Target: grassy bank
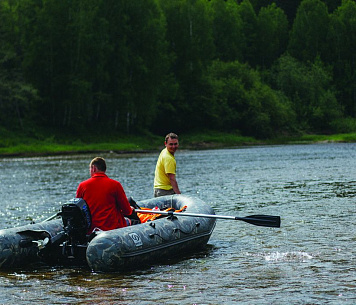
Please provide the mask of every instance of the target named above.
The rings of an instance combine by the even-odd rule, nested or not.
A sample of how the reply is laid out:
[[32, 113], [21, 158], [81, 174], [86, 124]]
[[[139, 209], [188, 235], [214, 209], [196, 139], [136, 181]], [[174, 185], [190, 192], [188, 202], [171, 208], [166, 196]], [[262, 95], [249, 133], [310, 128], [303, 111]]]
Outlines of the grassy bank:
[[[66, 154], [96, 152], [108, 152], [112, 151], [118, 153], [157, 151], [163, 147], [163, 137], [148, 134], [143, 136], [119, 136], [121, 135], [99, 136], [88, 135], [82, 136], [52, 136], [48, 137], [42, 136], [28, 136], [21, 134], [2, 133], [0, 141], [0, 156], [24, 156], [47, 155]], [[180, 135], [180, 140], [181, 148], [188, 149], [198, 149], [217, 148], [252, 145], [294, 144], [326, 142], [356, 142], [356, 133], [329, 135], [305, 135], [297, 137], [281, 137], [262, 141], [249, 137], [245, 137], [233, 134], [214, 132], [203, 132], [205, 133], [183, 134]]]
[[71, 154], [79, 153], [100, 152], [106, 152], [113, 151], [118, 153], [125, 152], [142, 152], [154, 149], [159, 146], [158, 137], [121, 136], [113, 137], [114, 136], [102, 137], [85, 136], [81, 137], [50, 137], [44, 138], [17, 136], [13, 136], [11, 137], [7, 137], [6, 141], [0, 139], [0, 156], [23, 156], [46, 155]]
[[186, 142], [186, 146], [190, 148], [203, 148], [226, 147], [249, 145], [268, 145], [291, 144], [301, 144], [324, 143], [336, 143], [334, 142], [347, 143], [356, 142], [356, 133], [339, 134], [329, 135], [307, 135], [283, 137], [277, 137], [272, 139], [260, 140], [250, 137], [244, 137], [232, 134], [212, 132], [211, 133], [188, 135], [183, 136]]

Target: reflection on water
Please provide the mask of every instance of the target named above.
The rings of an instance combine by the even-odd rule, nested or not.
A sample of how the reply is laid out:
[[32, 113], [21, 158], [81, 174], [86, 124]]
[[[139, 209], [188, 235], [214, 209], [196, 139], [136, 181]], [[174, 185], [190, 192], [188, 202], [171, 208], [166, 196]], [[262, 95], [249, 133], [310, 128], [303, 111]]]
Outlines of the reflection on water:
[[[30, 304], [35, 300], [40, 304], [249, 304], [354, 304], [356, 300], [355, 290], [356, 286], [355, 214], [356, 180], [356, 144], [320, 144], [310, 145], [273, 146], [201, 151], [179, 151], [176, 156], [178, 164], [177, 179], [183, 192], [203, 199], [214, 208], [217, 214], [239, 216], [257, 214], [280, 215], [282, 219], [282, 227], [278, 229], [253, 226], [241, 221], [219, 220], [207, 248], [198, 253], [161, 262], [159, 256], [156, 264], [143, 270], [121, 274], [98, 274], [82, 269], [51, 269], [40, 267], [32, 271], [0, 272], [0, 292], [3, 304]], [[80, 155], [39, 158], [28, 158], [0, 159], [0, 228], [26, 224], [32, 219], [45, 219], [57, 211], [64, 202], [73, 197], [80, 181], [88, 178], [88, 165], [93, 155]], [[141, 200], [152, 196], [153, 175], [157, 154], [125, 155], [107, 154], [108, 175], [122, 183], [128, 196]]]

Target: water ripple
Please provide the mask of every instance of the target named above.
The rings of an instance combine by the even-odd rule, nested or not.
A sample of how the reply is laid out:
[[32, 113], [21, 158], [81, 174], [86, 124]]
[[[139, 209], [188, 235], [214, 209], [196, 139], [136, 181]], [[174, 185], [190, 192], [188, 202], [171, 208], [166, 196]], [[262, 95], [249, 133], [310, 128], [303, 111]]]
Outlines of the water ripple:
[[[3, 304], [33, 304], [34, 300], [39, 304], [250, 304], [356, 304], [356, 271], [356, 225], [355, 201], [356, 193], [356, 144], [319, 144], [313, 145], [268, 146], [202, 151], [179, 151], [176, 156], [178, 164], [177, 180], [183, 193], [201, 198], [212, 206], [217, 214], [235, 216], [244, 216], [256, 214], [281, 215], [282, 228], [259, 227], [240, 221], [218, 220], [208, 247], [195, 254], [172, 258], [162, 265], [158, 256], [156, 264], [141, 270], [120, 274], [99, 274], [81, 269], [48, 269], [40, 267], [15, 273], [0, 272], [0, 292]], [[93, 156], [80, 155], [40, 158], [28, 158], [0, 159], [0, 228], [6, 228], [26, 224], [32, 219], [40, 220], [48, 217], [58, 210], [63, 202], [73, 197], [78, 183], [88, 177], [88, 164]], [[122, 183], [128, 196], [141, 200], [152, 196], [153, 176], [157, 154], [126, 156], [108, 154], [104, 156], [108, 163], [108, 175]]]

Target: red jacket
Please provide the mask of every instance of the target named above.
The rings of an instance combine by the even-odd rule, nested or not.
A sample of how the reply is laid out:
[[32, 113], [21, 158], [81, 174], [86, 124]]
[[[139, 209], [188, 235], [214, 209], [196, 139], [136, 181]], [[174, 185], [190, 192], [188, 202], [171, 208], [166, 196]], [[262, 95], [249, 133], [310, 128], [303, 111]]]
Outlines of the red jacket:
[[117, 181], [109, 178], [105, 173], [95, 173], [92, 177], [87, 180], [80, 183], [77, 190], [76, 195], [77, 198], [83, 198], [89, 206], [92, 218], [92, 223], [88, 233], [91, 233], [96, 228], [106, 231], [127, 226], [124, 216], [130, 215], [132, 211], [123, 188], [121, 184]]

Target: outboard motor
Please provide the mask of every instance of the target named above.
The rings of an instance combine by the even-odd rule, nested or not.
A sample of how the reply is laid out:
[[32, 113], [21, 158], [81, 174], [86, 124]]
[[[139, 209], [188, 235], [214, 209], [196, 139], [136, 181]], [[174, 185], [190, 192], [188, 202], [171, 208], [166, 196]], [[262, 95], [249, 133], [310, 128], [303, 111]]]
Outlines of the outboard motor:
[[62, 212], [61, 212], [64, 229], [65, 234], [68, 236], [68, 241], [63, 243], [63, 254], [66, 256], [75, 256], [75, 248], [79, 245], [86, 245], [87, 241], [87, 233], [91, 225], [91, 216], [89, 208], [86, 202], [81, 198], [75, 198], [66, 203], [62, 205]]

